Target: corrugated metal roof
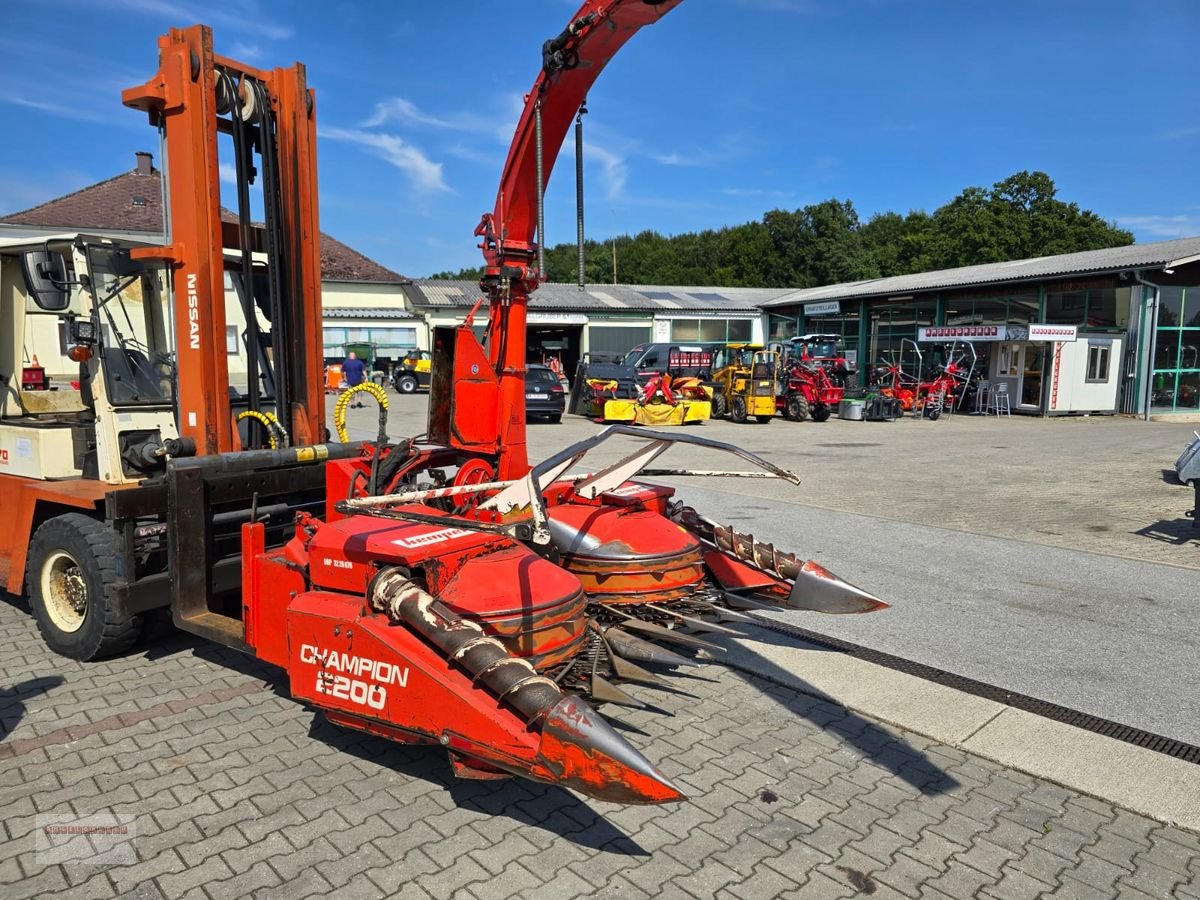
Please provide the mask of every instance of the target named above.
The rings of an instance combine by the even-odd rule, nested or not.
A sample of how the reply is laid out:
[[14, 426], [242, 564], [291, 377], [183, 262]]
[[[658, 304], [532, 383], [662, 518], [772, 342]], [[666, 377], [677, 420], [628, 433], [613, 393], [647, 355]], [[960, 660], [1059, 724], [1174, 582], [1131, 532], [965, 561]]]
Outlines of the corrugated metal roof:
[[402, 308], [358, 307], [323, 307], [323, 319], [375, 319], [398, 320], [414, 320], [418, 318], [411, 312]]
[[760, 305], [768, 308], [794, 305], [814, 301], [908, 294], [916, 292], [995, 283], [1004, 283], [1162, 266], [1200, 255], [1200, 236], [1181, 239], [1021, 260], [1008, 261], [795, 290]]
[[[584, 312], [591, 310], [642, 312], [756, 313], [760, 305], [794, 291], [786, 288], [720, 288], [718, 292], [701, 286], [603, 285], [586, 286], [581, 292], [576, 284], [547, 283], [540, 286], [529, 299], [530, 310], [551, 311], [555, 310]], [[411, 301], [417, 308], [471, 307], [481, 295], [478, 285], [471, 282], [419, 280], [406, 288]]]

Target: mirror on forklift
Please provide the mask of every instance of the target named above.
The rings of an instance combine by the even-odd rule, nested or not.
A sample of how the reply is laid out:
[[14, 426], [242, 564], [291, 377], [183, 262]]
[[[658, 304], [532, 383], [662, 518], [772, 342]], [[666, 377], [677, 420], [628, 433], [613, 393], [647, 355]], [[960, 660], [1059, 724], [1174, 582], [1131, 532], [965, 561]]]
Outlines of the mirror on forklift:
[[70, 304], [70, 296], [69, 287], [77, 283], [69, 279], [66, 261], [63, 254], [46, 248], [26, 251], [22, 254], [22, 270], [27, 291], [40, 309], [49, 312], [61, 312], [67, 310]]

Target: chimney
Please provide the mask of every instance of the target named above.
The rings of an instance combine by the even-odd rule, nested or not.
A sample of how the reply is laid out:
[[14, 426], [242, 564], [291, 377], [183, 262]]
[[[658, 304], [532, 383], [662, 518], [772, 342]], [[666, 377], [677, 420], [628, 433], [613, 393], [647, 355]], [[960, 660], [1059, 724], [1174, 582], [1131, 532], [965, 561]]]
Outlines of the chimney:
[[151, 175], [154, 171], [152, 163], [152, 154], [147, 151], [138, 151], [135, 153], [136, 161], [136, 167], [135, 172], [139, 175]]

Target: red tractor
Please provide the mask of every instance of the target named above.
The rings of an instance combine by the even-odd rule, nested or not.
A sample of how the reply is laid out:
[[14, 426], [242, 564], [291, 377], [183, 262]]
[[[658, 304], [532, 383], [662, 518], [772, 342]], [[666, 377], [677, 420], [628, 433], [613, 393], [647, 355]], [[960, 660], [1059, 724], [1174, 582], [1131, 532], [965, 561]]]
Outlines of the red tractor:
[[808, 334], [790, 339], [783, 347], [783, 355], [804, 362], [810, 362], [824, 369], [835, 386], [846, 388], [849, 379], [850, 371], [842, 338], [835, 334]]
[[793, 358], [784, 365], [781, 389], [777, 396], [777, 405], [788, 419], [800, 421], [810, 418], [815, 422], [823, 422], [828, 419], [843, 397], [845, 389], [834, 382], [826, 368], [812, 360], [800, 360]]

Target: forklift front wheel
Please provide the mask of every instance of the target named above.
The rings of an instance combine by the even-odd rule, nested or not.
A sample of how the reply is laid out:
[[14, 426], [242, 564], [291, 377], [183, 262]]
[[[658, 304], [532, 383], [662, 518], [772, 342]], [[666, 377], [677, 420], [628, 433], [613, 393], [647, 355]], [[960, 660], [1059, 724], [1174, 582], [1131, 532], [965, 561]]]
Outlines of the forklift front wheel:
[[410, 374], [401, 376], [396, 382], [397, 390], [401, 393], [408, 394], [415, 393], [419, 386], [417, 378]]
[[137, 638], [141, 625], [140, 618], [121, 615], [115, 609], [108, 589], [116, 583], [121, 550], [116, 532], [101, 522], [78, 513], [71, 513], [48, 520], [39, 527], [31, 541], [27, 570], [27, 581], [32, 609], [43, 638], [51, 649], [64, 656], [83, 661], [109, 656], [128, 648]]

